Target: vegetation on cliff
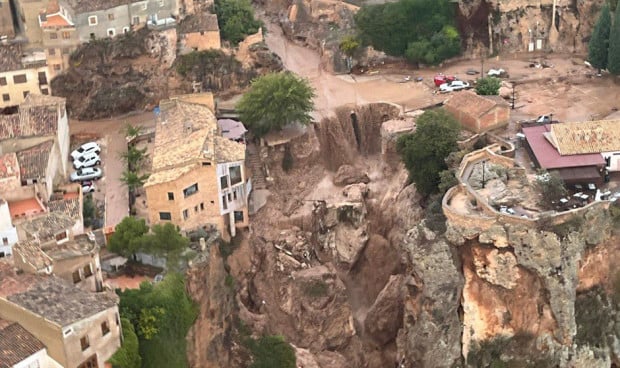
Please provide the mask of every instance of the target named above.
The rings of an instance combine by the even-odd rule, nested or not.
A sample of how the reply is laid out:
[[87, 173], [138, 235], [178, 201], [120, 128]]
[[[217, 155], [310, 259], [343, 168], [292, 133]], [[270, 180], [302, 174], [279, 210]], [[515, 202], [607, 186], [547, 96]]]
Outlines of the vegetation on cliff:
[[235, 46], [248, 35], [256, 33], [263, 24], [255, 18], [254, 12], [250, 0], [215, 0], [214, 5], [215, 12], [218, 17], [218, 23], [222, 39], [229, 41]]
[[415, 183], [417, 191], [426, 196], [437, 192], [441, 180], [440, 173], [448, 168], [446, 159], [450, 153], [458, 150], [457, 139], [460, 131], [460, 127], [457, 121], [443, 109], [427, 111], [418, 118], [416, 125], [416, 129], [414, 133], [401, 136], [397, 142], [397, 149], [402, 158], [409, 173], [410, 180]]
[[620, 75], [620, 11], [615, 11], [613, 24], [610, 31], [609, 40], [608, 58], [607, 67], [609, 72], [615, 75]]
[[609, 5], [605, 3], [601, 11], [600, 15], [596, 24], [589, 42], [588, 58], [591, 65], [599, 70], [607, 68], [609, 41], [611, 26], [611, 17], [609, 9]]
[[170, 273], [159, 283], [154, 285], [149, 282], [143, 282], [138, 289], [129, 289], [117, 292], [120, 297], [120, 308], [121, 316], [128, 319], [138, 335], [140, 356], [142, 360], [142, 367], [154, 368], [187, 367], [186, 346], [186, 336], [197, 315], [197, 308], [187, 294], [184, 277], [177, 273]]
[[243, 95], [236, 107], [241, 119], [253, 134], [260, 137], [273, 130], [280, 130], [290, 123], [309, 124], [312, 120], [310, 113], [314, 108], [313, 98], [315, 94], [308, 80], [302, 78], [290, 72], [273, 73], [262, 76], [254, 80], [249, 91]]
[[411, 62], [435, 65], [448, 58], [458, 55], [461, 51], [459, 34], [455, 27], [454, 5], [448, 0], [401, 0], [397, 2], [366, 6], [362, 7], [355, 16], [355, 21], [360, 33], [361, 40], [379, 50], [395, 56], [406, 56]]
[[139, 341], [134, 328], [130, 321], [126, 318], [121, 318], [121, 322], [123, 339], [121, 348], [110, 358], [109, 363], [115, 368], [142, 368], [142, 361], [139, 350]]

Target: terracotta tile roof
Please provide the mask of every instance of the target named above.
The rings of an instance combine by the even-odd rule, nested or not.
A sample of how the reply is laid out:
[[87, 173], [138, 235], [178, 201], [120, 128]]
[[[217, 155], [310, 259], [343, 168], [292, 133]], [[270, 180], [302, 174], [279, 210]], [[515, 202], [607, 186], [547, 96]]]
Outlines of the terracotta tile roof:
[[8, 153], [0, 156], [0, 179], [2, 179], [14, 177], [18, 177], [19, 173], [19, 167], [16, 153]]
[[20, 259], [23, 263], [31, 265], [35, 270], [40, 271], [46, 270], [49, 267], [53, 266], [53, 259], [41, 249], [39, 241], [35, 240], [28, 240], [26, 241], [20, 241], [13, 245], [13, 251], [14, 257]]
[[42, 136], [55, 135], [58, 128], [58, 108], [60, 105], [61, 114], [64, 114], [65, 104], [66, 99], [62, 98], [42, 95], [29, 94], [23, 103], [19, 105], [18, 113], [9, 115], [0, 115], [0, 140], [4, 139], [35, 136]]
[[454, 92], [452, 96], [445, 102], [445, 105], [461, 111], [473, 117], [480, 117], [496, 106], [508, 106], [507, 103], [497, 96], [480, 96], [471, 91], [465, 90], [464, 91]]
[[20, 169], [20, 178], [23, 180], [44, 178], [46, 175], [51, 151], [54, 144], [54, 140], [49, 140], [25, 150], [17, 152], [17, 157]]
[[20, 306], [46, 319], [63, 327], [113, 307], [117, 305], [118, 298], [110, 293], [93, 293], [82, 290], [70, 283], [54, 276], [35, 275], [26, 273], [18, 274], [10, 263], [0, 260], [0, 296], [15, 304]]
[[178, 26], [178, 32], [181, 34], [185, 34], [189, 33], [198, 32], [219, 31], [218, 19], [216, 14], [203, 13], [201, 14], [194, 14], [187, 17], [180, 22]]
[[239, 161], [245, 161], [245, 153], [246, 147], [243, 143], [239, 143], [226, 138], [219, 136], [215, 137], [215, 149], [216, 159], [217, 163], [221, 163]]
[[71, 240], [61, 244], [51, 243], [39, 246], [44, 253], [56, 261], [74, 258], [75, 257], [80, 257], [86, 255], [92, 255], [98, 252], [99, 248], [96, 242], [92, 242], [85, 236], [78, 236]]
[[9, 368], [22, 361], [41, 350], [45, 349], [45, 345], [25, 329], [17, 323], [0, 319], [0, 368]]
[[124, 4], [128, 4], [132, 1], [126, 0], [66, 0], [67, 5], [77, 13], [93, 12], [94, 11], [110, 9]]
[[19, 70], [24, 68], [22, 62], [22, 47], [18, 44], [13, 44], [11, 45], [0, 45], [0, 72], [5, 72]]
[[66, 18], [60, 14], [51, 14], [49, 15], [41, 14], [39, 18], [40, 20], [40, 24], [41, 28], [45, 28], [70, 27], [75, 26]]
[[605, 120], [603, 121], [575, 122], [570, 123], [552, 124], [550, 130], [552, 142], [556, 145], [560, 155], [569, 155], [620, 151], [620, 120]]
[[[570, 167], [591, 166], [599, 166], [604, 164], [605, 162], [601, 154], [589, 154], [561, 156], [556, 148], [544, 137], [551, 129], [549, 125], [543, 126], [535, 126], [522, 129], [527, 141], [541, 167], [547, 169], [554, 169]], [[551, 124], [555, 126], [560, 124]]]
[[24, 200], [9, 202], [9, 210], [12, 218], [28, 216], [46, 212], [45, 210], [37, 199], [33, 198], [29, 198]]
[[75, 220], [80, 219], [80, 204], [79, 197], [75, 197], [52, 200], [48, 201], [48, 205], [50, 212], [55, 212], [64, 214]]
[[54, 236], [64, 230], [70, 229], [75, 223], [75, 221], [65, 214], [56, 212], [50, 212], [16, 224], [14, 225], [21, 227], [30, 237], [35, 238], [43, 242], [44, 242], [54, 239]]

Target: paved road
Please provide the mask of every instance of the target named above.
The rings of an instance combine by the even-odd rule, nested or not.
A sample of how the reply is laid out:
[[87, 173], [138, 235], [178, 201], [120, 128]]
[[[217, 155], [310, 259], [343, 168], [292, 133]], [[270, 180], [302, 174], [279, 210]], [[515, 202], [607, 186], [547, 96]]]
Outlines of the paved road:
[[138, 126], [142, 126], [146, 128], [155, 127], [155, 122], [152, 112], [145, 112], [117, 118], [92, 121], [86, 121], [70, 120], [70, 134], [83, 133], [96, 134], [106, 139], [107, 145], [105, 150], [102, 155], [104, 178], [99, 181], [99, 186], [104, 193], [106, 207], [105, 226], [114, 226], [129, 214], [128, 205], [128, 191], [125, 185], [120, 181], [121, 175], [124, 169], [124, 164], [120, 158], [127, 148], [123, 130], [127, 123]]

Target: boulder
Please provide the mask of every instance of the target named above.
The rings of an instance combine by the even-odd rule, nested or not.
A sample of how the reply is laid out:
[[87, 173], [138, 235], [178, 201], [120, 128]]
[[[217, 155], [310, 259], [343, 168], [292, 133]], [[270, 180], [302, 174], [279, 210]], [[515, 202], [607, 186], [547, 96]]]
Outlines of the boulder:
[[384, 345], [392, 341], [396, 338], [398, 331], [402, 325], [403, 307], [402, 309], [403, 289], [403, 275], [392, 275], [387, 283], [376, 299], [368, 312], [364, 321], [365, 332], [369, 334], [378, 344]]
[[352, 184], [361, 183], [366, 184], [370, 182], [370, 179], [366, 173], [362, 172], [350, 165], [343, 165], [339, 167], [337, 172], [333, 179], [334, 185], [340, 186], [344, 186]]

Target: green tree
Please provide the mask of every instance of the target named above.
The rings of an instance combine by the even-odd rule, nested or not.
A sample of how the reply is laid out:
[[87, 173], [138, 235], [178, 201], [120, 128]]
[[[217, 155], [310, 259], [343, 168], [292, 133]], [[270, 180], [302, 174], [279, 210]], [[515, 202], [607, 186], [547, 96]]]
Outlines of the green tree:
[[609, 39], [608, 60], [607, 64], [607, 68], [610, 73], [614, 75], [620, 75], [620, 11], [614, 11], [614, 20], [611, 29]]
[[181, 235], [177, 227], [169, 222], [163, 225], [157, 224], [152, 227], [152, 232], [144, 236], [142, 243], [146, 252], [165, 257], [169, 267], [174, 269], [178, 263], [179, 258], [183, 251], [187, 249], [189, 245], [189, 240]]
[[256, 20], [252, 6], [249, 0], [216, 0], [214, 4], [216, 13], [218, 17], [218, 21], [222, 39], [227, 40], [236, 45], [248, 35], [256, 33], [261, 26], [261, 22]]
[[360, 45], [359, 41], [353, 36], [349, 35], [345, 36], [345, 38], [344, 36], [339, 45], [340, 50], [346, 54], [347, 56], [352, 57], [358, 49], [359, 49]]
[[475, 89], [478, 95], [498, 95], [500, 87], [501, 87], [501, 83], [500, 79], [493, 77], [483, 77], [478, 79], [476, 85]]
[[136, 219], [138, 218], [127, 216], [115, 227], [115, 231], [111, 236], [107, 247], [113, 252], [126, 257], [132, 256], [143, 247], [143, 236], [147, 233], [149, 229], [144, 219]]
[[146, 154], [147, 148], [140, 149], [131, 144], [126, 152], [121, 154], [121, 158], [126, 164], [129, 171], [137, 171], [146, 158]]
[[256, 136], [260, 137], [273, 130], [280, 130], [288, 124], [294, 122], [306, 125], [311, 122], [310, 112], [314, 109], [313, 97], [314, 92], [308, 81], [289, 72], [267, 74], [256, 79], [252, 83], [251, 89], [243, 95], [236, 107], [241, 119]]
[[126, 318], [121, 318], [123, 341], [122, 345], [110, 359], [108, 362], [112, 364], [113, 368], [141, 368], [141, 358], [139, 352], [139, 341], [134, 328], [130, 321]]
[[166, 314], [166, 310], [161, 307], [154, 307], [150, 308], [141, 308], [138, 323], [138, 331], [140, 336], [145, 340], [150, 340], [159, 333], [159, 327], [161, 320]]
[[83, 205], [83, 209], [84, 227], [90, 227], [92, 226], [96, 216], [96, 207], [91, 193], [87, 194], [89, 195], [84, 196]]
[[129, 123], [127, 123], [124, 128], [123, 131], [125, 134], [126, 139], [132, 139], [140, 135], [143, 131], [143, 127], [141, 126], [136, 126]]
[[138, 188], [142, 187], [150, 175], [146, 174], [140, 174], [133, 171], [126, 170], [122, 172], [120, 180], [128, 187], [129, 191], [133, 192]]
[[397, 149], [401, 156], [409, 173], [410, 180], [415, 183], [417, 190], [423, 195], [427, 196], [437, 191], [440, 180], [440, 172], [448, 168], [445, 159], [452, 152], [458, 150], [457, 139], [460, 131], [460, 127], [457, 121], [443, 109], [428, 110], [418, 118], [415, 133], [401, 136], [397, 142]]
[[288, 344], [282, 336], [275, 335], [273, 336], [264, 336], [257, 340], [248, 340], [247, 344], [254, 357], [254, 361], [250, 368], [296, 368], [296, 358], [295, 353], [290, 344]]
[[609, 42], [611, 26], [611, 17], [608, 3], [604, 3], [599, 17], [595, 26], [589, 42], [588, 57], [589, 61], [593, 67], [597, 68], [600, 71], [607, 68]]
[[557, 172], [552, 172], [540, 171], [536, 177], [535, 185], [541, 194], [543, 206], [551, 210], [557, 202], [563, 197], [567, 195], [568, 193], [563, 180]]
[[422, 62], [428, 64], [436, 64], [447, 58], [460, 53], [460, 38], [456, 29], [453, 3], [448, 0], [399, 0], [399, 1], [376, 5], [363, 6], [355, 15], [355, 21], [363, 43], [372, 45], [374, 48], [395, 56], [402, 56], [407, 52], [407, 58], [413, 62]]

